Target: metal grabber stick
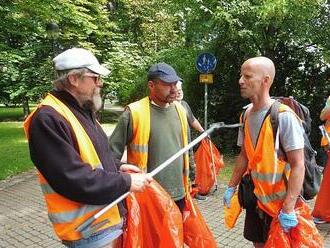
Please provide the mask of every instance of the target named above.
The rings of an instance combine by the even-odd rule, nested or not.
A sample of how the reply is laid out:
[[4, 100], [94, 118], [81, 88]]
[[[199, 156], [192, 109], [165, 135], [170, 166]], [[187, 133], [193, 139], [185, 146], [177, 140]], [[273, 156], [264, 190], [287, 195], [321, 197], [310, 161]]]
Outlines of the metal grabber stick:
[[[209, 135], [214, 131], [218, 129], [225, 128], [236, 128], [242, 126], [242, 124], [228, 124], [228, 125], [223, 122], [219, 122], [211, 125], [210, 128], [205, 131], [199, 136], [194, 140], [186, 146], [181, 149], [176, 153], [151, 172], [149, 174], [153, 177], [158, 173], [165, 168], [172, 162], [187, 151]], [[91, 234], [102, 226], [109, 222], [106, 220], [101, 222], [94, 225], [91, 224], [97, 219], [114, 206], [120, 202], [128, 196], [132, 192], [127, 192], [122, 195], [114, 201], [89, 218], [76, 228], [77, 231], [81, 233], [84, 238], [88, 238]]]

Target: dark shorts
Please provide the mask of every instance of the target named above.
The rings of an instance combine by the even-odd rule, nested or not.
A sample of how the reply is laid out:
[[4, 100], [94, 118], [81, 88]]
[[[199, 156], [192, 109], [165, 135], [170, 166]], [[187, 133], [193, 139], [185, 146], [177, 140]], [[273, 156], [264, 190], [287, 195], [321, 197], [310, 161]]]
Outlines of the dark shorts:
[[272, 220], [272, 217], [270, 216], [266, 213], [259, 209], [246, 209], [246, 213], [244, 229], [244, 238], [255, 243], [264, 243], [266, 242], [268, 238], [268, 234]]

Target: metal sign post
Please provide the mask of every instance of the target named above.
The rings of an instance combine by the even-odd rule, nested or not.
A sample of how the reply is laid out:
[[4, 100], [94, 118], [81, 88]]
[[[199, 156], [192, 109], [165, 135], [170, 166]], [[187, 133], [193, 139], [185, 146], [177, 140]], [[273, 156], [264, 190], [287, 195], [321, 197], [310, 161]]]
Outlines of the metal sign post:
[[207, 114], [208, 98], [208, 86], [205, 82], [204, 87], [204, 130], [206, 130], [208, 126], [207, 118]]
[[208, 126], [208, 122], [207, 118], [208, 112], [207, 108], [208, 104], [208, 84], [214, 83], [213, 82], [213, 74], [210, 73], [214, 71], [217, 62], [215, 56], [209, 53], [203, 53], [198, 56], [196, 63], [196, 66], [197, 70], [201, 73], [199, 78], [199, 82], [204, 84], [204, 129], [206, 130]]

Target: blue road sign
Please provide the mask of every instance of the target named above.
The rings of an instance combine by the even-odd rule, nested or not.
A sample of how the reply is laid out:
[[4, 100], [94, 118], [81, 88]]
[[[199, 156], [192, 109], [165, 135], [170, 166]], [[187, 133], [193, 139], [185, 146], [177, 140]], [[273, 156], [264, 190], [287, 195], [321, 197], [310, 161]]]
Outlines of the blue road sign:
[[197, 57], [196, 66], [197, 70], [201, 73], [209, 73], [213, 71], [214, 71], [215, 67], [216, 67], [217, 61], [214, 55], [209, 53], [202, 53]]

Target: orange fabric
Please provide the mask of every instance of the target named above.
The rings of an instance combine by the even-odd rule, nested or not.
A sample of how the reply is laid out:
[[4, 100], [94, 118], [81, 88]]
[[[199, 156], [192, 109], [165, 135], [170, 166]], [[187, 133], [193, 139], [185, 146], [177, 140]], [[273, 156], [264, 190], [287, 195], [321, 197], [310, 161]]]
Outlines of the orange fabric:
[[197, 206], [193, 201], [190, 195], [187, 195], [185, 204], [185, 208], [183, 212], [183, 219], [184, 239], [184, 243], [191, 248], [216, 248], [217, 246], [216, 242], [204, 219]]
[[239, 203], [238, 196], [238, 191], [236, 191], [230, 201], [230, 208], [228, 208], [225, 204], [224, 209], [224, 215], [225, 225], [228, 229], [232, 229], [235, 225], [240, 214], [242, 210], [242, 209]]
[[330, 222], [330, 200], [329, 202], [330, 194], [330, 151], [327, 151], [327, 156], [328, 156], [327, 160], [327, 164], [324, 170], [323, 177], [318, 195], [317, 196], [316, 200], [312, 214], [315, 217], [319, 218], [328, 222]]
[[146, 189], [144, 192], [138, 193], [132, 193], [126, 200], [128, 209], [127, 222], [127, 226], [124, 235], [124, 248], [130, 248], [137, 247], [142, 248], [157, 247], [161, 248], [174, 247], [183, 247], [183, 232], [182, 217], [180, 211], [167, 192], [154, 180]]
[[[325, 129], [329, 136], [330, 134], [330, 121], [326, 121], [325, 125]], [[328, 142], [326, 138], [322, 136], [321, 141], [321, 146], [327, 146], [328, 144]]]
[[[320, 116], [321, 120], [326, 120], [324, 125], [327, 133], [330, 135], [330, 122], [329, 117], [330, 99], [330, 95], [327, 99], [325, 106], [322, 110]], [[325, 146], [328, 145], [328, 142], [326, 138], [322, 136], [321, 141], [321, 146]]]
[[196, 177], [195, 182], [198, 188], [198, 192], [201, 194], [208, 194], [214, 185], [216, 181], [216, 176], [218, 175], [220, 168], [224, 167], [223, 157], [220, 153], [216, 146], [212, 143], [210, 139], [207, 138], [202, 140], [197, 150], [194, 155], [196, 166]]
[[[251, 172], [251, 174], [255, 187], [254, 192], [258, 199], [258, 206], [272, 217], [276, 216], [282, 207], [282, 204], [285, 196], [286, 188], [286, 184], [284, 180], [272, 181], [277, 174], [281, 175], [285, 174], [288, 179], [288, 172], [285, 171], [285, 166], [286, 162], [284, 161], [277, 160], [277, 155], [275, 151], [275, 144], [272, 126], [271, 125], [270, 116], [267, 116], [261, 128], [255, 149], [249, 132], [249, 122], [247, 117], [245, 123], [244, 132], [245, 136], [244, 141], [244, 145], [248, 160], [248, 168]], [[271, 198], [271, 196], [276, 194], [279, 194], [278, 199], [266, 200]], [[260, 177], [271, 175], [268, 179], [259, 180]], [[286, 107], [282, 107], [280, 111], [286, 110]]]
[[295, 210], [297, 215], [298, 221], [298, 225], [294, 228], [293, 228], [288, 232], [284, 232], [279, 222], [277, 217], [273, 219], [270, 229], [268, 239], [265, 245], [265, 248], [302, 248], [300, 247], [317, 248], [324, 247], [323, 240], [322, 236], [319, 233], [313, 221], [311, 216], [310, 211], [306, 203], [299, 199], [296, 204]]
[[[186, 204], [186, 208], [184, 216], [184, 225], [183, 230], [185, 243], [189, 245], [189, 247], [195, 248], [211, 247], [209, 248], [216, 247], [215, 241], [202, 216], [197, 208], [193, 204], [189, 194], [185, 195], [189, 200]], [[138, 118], [139, 127], [135, 129], [133, 127], [135, 133], [132, 135], [135, 137], [141, 134], [141, 137], [135, 139], [139, 140], [139, 145], [147, 146], [149, 140], [146, 138], [150, 136], [143, 134], [150, 132], [150, 124], [143, 124], [142, 122], [150, 121], [150, 117], [145, 118], [146, 113], [150, 113], [150, 107], [149, 98], [145, 98], [140, 101], [136, 102], [136, 104], [129, 106], [131, 111], [133, 107], [134, 114], [132, 114], [133, 118]], [[182, 105], [176, 102], [174, 102], [181, 123], [182, 131], [182, 139], [184, 147], [188, 144], [187, 129], [188, 125], [187, 121], [186, 112]], [[189, 171], [189, 156], [187, 151], [184, 155], [184, 165], [183, 180], [186, 193], [189, 192], [189, 183], [188, 179]], [[150, 229], [144, 230], [135, 229], [135, 239], [128, 242], [131, 246], [128, 245], [124, 247], [138, 247], [139, 242], [145, 242], [140, 240], [137, 235], [143, 231], [143, 235], [148, 235]], [[128, 162], [137, 161], [145, 161], [144, 159], [140, 159], [139, 156], [144, 156], [142, 153], [137, 152], [133, 153], [128, 153]], [[151, 247], [181, 247], [179, 246], [172, 246], [169, 242], [163, 246], [148, 246]], [[146, 164], [144, 165], [138, 164], [140, 168], [146, 168]], [[154, 235], [151, 235], [148, 242], [150, 242], [151, 238], [156, 239]], [[161, 227], [157, 225], [150, 225], [150, 227]], [[140, 127], [144, 127], [143, 131]], [[139, 219], [137, 217], [134, 222]], [[138, 212], [134, 213], [138, 215]], [[133, 238], [133, 235], [129, 236]]]
[[[61, 220], [62, 222], [55, 221], [51, 218], [54, 230], [58, 237], [62, 240], [77, 240], [82, 238], [81, 234], [74, 229], [77, 227], [91, 216], [102, 209], [104, 206], [102, 205], [97, 208], [92, 206], [93, 210], [86, 212], [86, 211], [90, 205], [83, 204], [70, 200], [55, 192], [50, 186], [45, 178], [38, 172], [39, 181], [42, 187], [49, 187], [50, 192], [43, 192], [49, 215], [54, 215], [71, 213], [78, 210], [73, 221]], [[93, 168], [100, 164], [99, 158], [91, 141], [84, 129], [76, 118], [67, 106], [54, 96], [49, 93], [46, 98], [41, 103], [37, 109], [45, 105], [53, 108], [66, 119], [71, 126], [77, 138], [81, 160], [89, 164]], [[108, 219], [108, 223], [101, 227], [99, 230], [104, 229], [119, 223], [120, 219], [119, 211], [116, 205], [107, 212], [96, 220], [95, 224]], [[24, 123], [24, 128], [27, 139], [29, 139], [29, 129], [35, 110], [27, 118]], [[80, 211], [85, 211], [85, 212], [80, 213]]]

